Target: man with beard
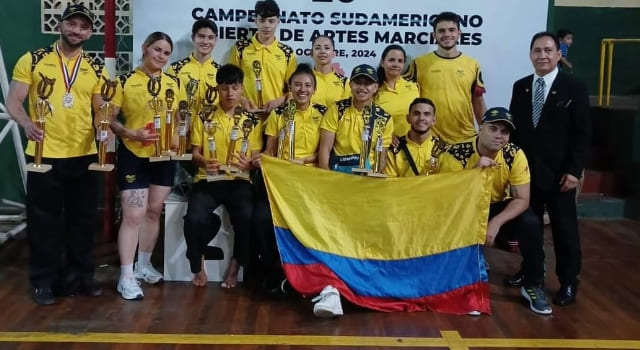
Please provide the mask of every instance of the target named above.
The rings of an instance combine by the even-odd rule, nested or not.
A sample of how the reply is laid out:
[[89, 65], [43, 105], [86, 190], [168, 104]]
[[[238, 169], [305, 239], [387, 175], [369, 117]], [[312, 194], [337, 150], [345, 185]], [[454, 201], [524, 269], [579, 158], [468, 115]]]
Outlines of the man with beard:
[[421, 89], [420, 97], [430, 97], [438, 107], [439, 113], [439, 122], [434, 127], [434, 133], [448, 143], [460, 142], [472, 136], [476, 133], [474, 126], [474, 114], [478, 125], [486, 108], [483, 96], [485, 89], [479, 64], [476, 60], [460, 52], [457, 47], [457, 42], [460, 36], [460, 19], [457, 14], [450, 12], [443, 12], [433, 21], [434, 33], [438, 47], [435, 51], [415, 58], [411, 63], [405, 77], [416, 81]]
[[[455, 171], [472, 168], [492, 168], [490, 187], [491, 195], [491, 202], [486, 235], [486, 246], [492, 246], [498, 233], [502, 235], [516, 235], [520, 241], [529, 244], [543, 237], [535, 233], [541, 224], [539, 219], [529, 206], [530, 190], [530, 174], [526, 156], [521, 149], [509, 141], [510, 135], [516, 130], [512, 115], [506, 108], [498, 107], [487, 110], [483, 116], [478, 135], [464, 142], [452, 145], [441, 157], [440, 173]], [[543, 288], [538, 284], [533, 284], [522, 291], [522, 296], [528, 300], [531, 310], [539, 314], [551, 314], [552, 310], [548, 303]], [[529, 279], [544, 274], [544, 267], [530, 255], [532, 251], [522, 251], [523, 256], [527, 255], [526, 264], [522, 264], [523, 272]]]
[[[93, 282], [94, 260], [92, 250], [94, 233], [96, 229], [97, 178], [95, 173], [88, 171], [88, 165], [97, 161], [94, 128], [100, 122], [91, 118], [92, 100], [96, 109], [101, 103], [100, 90], [104, 67], [82, 51], [82, 44], [89, 39], [93, 30], [93, 15], [82, 3], [69, 5], [64, 11], [59, 24], [60, 38], [49, 47], [29, 52], [22, 56], [15, 66], [7, 103], [9, 113], [16, 122], [22, 126], [29, 141], [25, 152], [29, 161], [33, 160], [36, 141], [44, 141], [43, 163], [51, 165], [52, 169], [46, 173], [29, 172], [27, 178], [27, 231], [29, 247], [29, 278], [32, 285], [32, 297], [36, 303], [44, 305], [54, 304], [56, 300], [54, 295], [61, 296], [78, 292], [93, 296], [101, 295], [103, 291]], [[55, 79], [53, 90], [48, 99], [52, 112], [46, 119], [46, 133], [32, 121], [36, 116], [34, 105], [38, 96], [38, 86], [46, 77]], [[27, 95], [30, 108], [28, 115], [22, 105]], [[66, 264], [62, 264], [63, 254], [66, 258]]]
[[415, 98], [409, 106], [409, 112], [405, 117], [410, 126], [410, 129], [407, 134], [399, 138], [399, 146], [388, 153], [387, 165], [384, 172], [391, 176], [400, 177], [425, 175], [430, 172], [429, 162], [431, 158], [433, 148], [440, 139], [436, 136], [432, 135], [431, 129], [436, 122], [436, 108], [434, 104], [430, 99], [424, 98]]

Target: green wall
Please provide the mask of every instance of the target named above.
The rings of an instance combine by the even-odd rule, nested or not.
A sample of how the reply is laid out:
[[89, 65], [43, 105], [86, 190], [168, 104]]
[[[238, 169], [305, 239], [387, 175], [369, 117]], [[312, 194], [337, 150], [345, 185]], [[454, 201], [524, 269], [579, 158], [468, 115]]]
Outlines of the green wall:
[[[569, 28], [574, 34], [574, 42], [569, 51], [568, 58], [574, 65], [573, 73], [578, 76], [587, 84], [591, 95], [597, 95], [600, 63], [600, 46], [602, 38], [640, 38], [640, 8], [613, 8], [591, 7], [553, 7], [548, 26], [552, 32], [562, 28]], [[640, 43], [631, 44], [619, 43], [615, 45], [614, 52], [612, 82], [612, 95], [640, 95], [640, 72], [636, 63], [640, 58]]]

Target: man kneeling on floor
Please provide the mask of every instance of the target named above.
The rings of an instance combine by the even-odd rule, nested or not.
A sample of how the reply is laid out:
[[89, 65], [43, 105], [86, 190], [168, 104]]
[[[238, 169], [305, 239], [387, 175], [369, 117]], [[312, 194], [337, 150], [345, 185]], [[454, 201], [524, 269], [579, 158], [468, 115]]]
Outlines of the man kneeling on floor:
[[483, 116], [478, 135], [463, 142], [452, 145], [440, 158], [440, 173], [477, 167], [486, 168], [494, 168], [491, 183], [491, 203], [486, 236], [486, 246], [492, 246], [498, 233], [505, 235], [513, 234], [518, 238], [522, 255], [527, 257], [523, 262], [522, 269], [524, 276], [524, 282], [520, 293], [529, 303], [531, 310], [539, 314], [551, 314], [552, 310], [548, 303], [542, 286], [544, 278], [544, 253], [534, 251], [534, 247], [542, 248], [542, 242], [531, 242], [535, 240], [541, 240], [542, 236], [535, 233], [540, 229], [541, 222], [529, 206], [530, 192], [530, 172], [525, 154], [521, 149], [509, 141], [510, 135], [515, 129], [512, 114], [505, 108], [498, 107], [487, 110]]

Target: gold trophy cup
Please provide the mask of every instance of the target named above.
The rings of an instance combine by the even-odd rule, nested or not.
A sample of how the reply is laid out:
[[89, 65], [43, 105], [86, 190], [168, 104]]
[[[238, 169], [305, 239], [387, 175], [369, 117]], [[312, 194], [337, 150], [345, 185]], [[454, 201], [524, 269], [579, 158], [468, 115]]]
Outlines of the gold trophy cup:
[[170, 157], [162, 154], [162, 142], [163, 134], [162, 123], [160, 113], [164, 105], [163, 101], [158, 96], [161, 90], [161, 79], [159, 75], [158, 77], [149, 77], [147, 84], [147, 89], [152, 98], [148, 103], [150, 108], [153, 112], [153, 124], [155, 132], [158, 138], [155, 142], [155, 147], [154, 156], [149, 157], [149, 162], [167, 161], [171, 159]]
[[374, 149], [374, 163], [371, 171], [367, 172], [367, 176], [376, 177], [387, 177], [387, 175], [383, 173], [382, 162], [384, 154], [383, 139], [383, 134], [386, 123], [386, 120], [382, 118], [377, 118], [374, 123], [374, 127], [376, 134], [376, 143]]
[[172, 160], [192, 160], [192, 154], [187, 153], [187, 147], [188, 125], [187, 121], [189, 118], [190, 111], [189, 106], [187, 101], [183, 100], [178, 103], [178, 120], [177, 122], [178, 126], [177, 130], [178, 134], [178, 148], [177, 153], [171, 156]]
[[[209, 108], [205, 108], [200, 115], [203, 125], [203, 132], [206, 137], [206, 152], [203, 146], [203, 156], [207, 151], [209, 155], [208, 159], [218, 160], [217, 151], [217, 147], [215, 137], [216, 130], [220, 127], [213, 119], [213, 110]], [[223, 172], [218, 172], [214, 173], [207, 173], [206, 181], [210, 182], [222, 180], [227, 180], [230, 178]]]
[[240, 135], [241, 128], [239, 124], [242, 117], [243, 109], [239, 106], [234, 108], [233, 122], [234, 124], [231, 131], [230, 140], [227, 150], [225, 164], [221, 166], [221, 170], [222, 170], [234, 175], [243, 171], [236, 167], [231, 165], [231, 161], [233, 157], [238, 139], [239, 139]]
[[114, 168], [114, 164], [106, 164], [107, 142], [108, 138], [109, 122], [112, 112], [112, 107], [110, 103], [115, 93], [117, 82], [106, 78], [104, 78], [105, 82], [101, 87], [101, 96], [104, 102], [100, 107], [101, 118], [98, 131], [98, 163], [93, 163], [89, 165], [88, 170], [108, 172], [112, 171]]
[[166, 113], [164, 130], [162, 140], [162, 154], [166, 156], [171, 156], [175, 154], [171, 148], [173, 135], [173, 104], [175, 100], [175, 94], [173, 89], [166, 89], [165, 93]]
[[[242, 140], [240, 153], [244, 156], [249, 155], [250, 150], [250, 146], [249, 135], [253, 129], [254, 125], [251, 119], [245, 119], [242, 124], [242, 131], [243, 135]], [[243, 179], [248, 180], [250, 176], [248, 171], [242, 169], [239, 173], [234, 173], [234, 177]]]
[[40, 141], [35, 141], [35, 147], [34, 162], [27, 164], [26, 169], [27, 171], [43, 173], [48, 172], [53, 167], [48, 164], [42, 164], [44, 140], [46, 133], [46, 122], [45, 118], [49, 115], [52, 116], [53, 108], [48, 101], [49, 96], [52, 94], [55, 81], [55, 78], [49, 78], [40, 73], [41, 79], [37, 86], [37, 91], [38, 97], [35, 104], [36, 119], [34, 122], [37, 127], [43, 131], [43, 139]]
[[352, 168], [352, 172], [358, 174], [365, 174], [365, 175], [369, 173], [369, 169], [366, 168], [366, 164], [369, 156], [371, 138], [370, 121], [372, 109], [370, 105], [363, 107], [362, 115], [364, 123], [363, 128], [361, 140], [361, 148], [359, 158], [359, 164], [358, 168]]
[[189, 112], [187, 121], [187, 136], [188, 138], [191, 128], [192, 119], [194, 112], [199, 110], [198, 102], [199, 80], [193, 78], [189, 75], [189, 80], [186, 86], [186, 90], [187, 100]]
[[264, 107], [264, 101], [262, 93], [262, 86], [261, 73], [262, 71], [261, 62], [255, 59], [252, 63], [252, 68], [254, 73], [255, 79], [255, 86], [256, 88], [258, 109], [254, 112], [258, 113], [262, 115], [265, 112]]
[[446, 142], [436, 138], [431, 152], [431, 156], [427, 163], [426, 171], [426, 175], [429, 175], [437, 173], [439, 169], [439, 156], [447, 150], [449, 146]]
[[[295, 128], [296, 130], [295, 115], [297, 106], [295, 101], [292, 99], [287, 102], [283, 114], [284, 124], [279, 133], [278, 146], [278, 158], [283, 159], [288, 159], [289, 161], [302, 164], [302, 161], [295, 158]], [[285, 143], [287, 146], [287, 155], [285, 151]]]

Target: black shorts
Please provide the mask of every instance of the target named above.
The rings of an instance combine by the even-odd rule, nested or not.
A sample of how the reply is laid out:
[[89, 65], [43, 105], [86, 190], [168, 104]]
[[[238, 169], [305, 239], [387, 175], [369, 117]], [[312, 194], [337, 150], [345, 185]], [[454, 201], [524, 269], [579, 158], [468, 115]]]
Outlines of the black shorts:
[[148, 158], [141, 158], [132, 153], [123, 143], [118, 144], [117, 161], [118, 187], [120, 191], [134, 189], [148, 188], [150, 185], [154, 185], [172, 187], [174, 183], [174, 179], [176, 170], [176, 161], [150, 162]]

